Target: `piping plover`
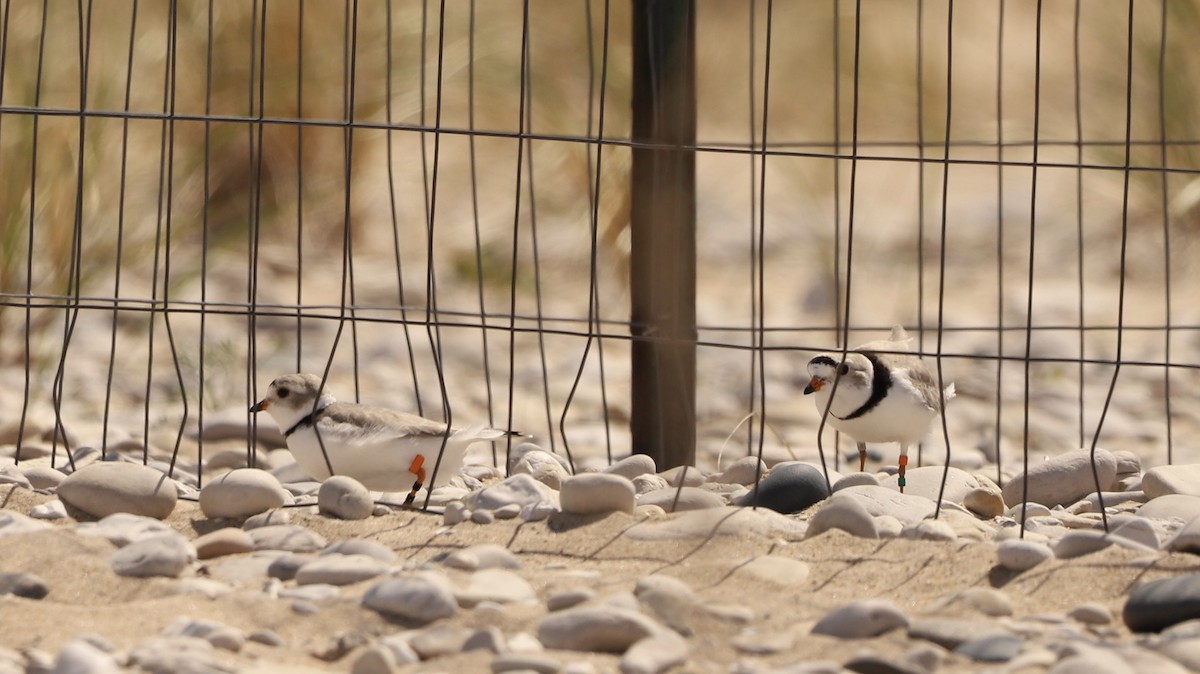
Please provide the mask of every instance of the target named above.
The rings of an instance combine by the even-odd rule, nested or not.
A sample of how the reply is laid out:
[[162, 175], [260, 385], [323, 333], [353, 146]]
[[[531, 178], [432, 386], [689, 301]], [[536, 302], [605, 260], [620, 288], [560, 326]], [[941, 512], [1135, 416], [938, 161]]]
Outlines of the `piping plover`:
[[431, 488], [442, 485], [461, 470], [466, 448], [475, 442], [495, 440], [515, 433], [488, 428], [481, 424], [448, 431], [446, 424], [411, 414], [354, 403], [337, 402], [333, 396], [321, 389], [322, 377], [312, 374], [288, 374], [277, 378], [270, 385], [265, 398], [249, 408], [252, 413], [266, 411], [277, 423], [298, 465], [312, 478], [323, 481], [333, 473], [353, 477], [369, 489], [379, 491], [401, 491], [412, 485], [405, 502], [410, 505], [425, 482], [427, 469], [432, 470], [444, 445], [444, 452]]
[[[909, 447], [920, 442], [925, 436], [933, 419], [942, 411], [942, 402], [934, 376], [918, 356], [899, 352], [911, 350], [911, 340], [901, 326], [895, 326], [889, 339], [866, 343], [847, 353], [844, 362], [838, 363], [838, 353], [822, 353], [812, 358], [806, 367], [811, 378], [803, 393], [814, 393], [818, 412], [824, 414], [828, 404], [830, 425], [856, 440], [860, 461], [860, 471], [866, 467], [866, 443], [896, 442], [900, 444], [898, 479], [900, 491], [904, 490]], [[955, 396], [954, 384], [949, 384], [944, 391], [944, 399], [948, 401]], [[837, 383], [832, 406], [828, 403], [836, 379]]]

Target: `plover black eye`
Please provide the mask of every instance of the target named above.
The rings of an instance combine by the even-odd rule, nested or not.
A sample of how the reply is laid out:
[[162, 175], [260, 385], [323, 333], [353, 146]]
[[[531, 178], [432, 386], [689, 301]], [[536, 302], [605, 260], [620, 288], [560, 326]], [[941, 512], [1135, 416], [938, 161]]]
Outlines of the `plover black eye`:
[[844, 376], [848, 374], [849, 370], [849, 365], [844, 363], [840, 366], [838, 371], [840, 375]]
[[277, 392], [277, 396], [279, 399], [283, 399], [287, 397], [290, 393], [289, 389], [285, 387], [280, 387]]

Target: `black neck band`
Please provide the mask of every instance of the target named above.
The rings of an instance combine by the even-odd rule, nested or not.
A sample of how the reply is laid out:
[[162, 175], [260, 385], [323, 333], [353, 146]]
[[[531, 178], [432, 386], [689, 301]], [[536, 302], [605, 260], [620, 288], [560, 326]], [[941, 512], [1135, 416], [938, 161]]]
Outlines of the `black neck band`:
[[837, 417], [842, 420], [851, 420], [862, 416], [873, 409], [883, 400], [892, 384], [891, 371], [872, 352], [861, 352], [872, 365], [873, 377], [870, 396], [861, 406], [845, 417]]

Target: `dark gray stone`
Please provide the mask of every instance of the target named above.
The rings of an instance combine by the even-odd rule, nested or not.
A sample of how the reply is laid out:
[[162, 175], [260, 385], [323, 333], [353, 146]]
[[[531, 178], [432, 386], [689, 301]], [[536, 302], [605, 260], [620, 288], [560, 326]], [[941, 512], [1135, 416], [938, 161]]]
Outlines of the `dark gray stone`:
[[779, 464], [745, 496], [739, 500], [738, 506], [760, 506], [785, 514], [800, 512], [828, 497], [830, 493], [825, 477], [818, 468], [809, 464], [796, 462]]
[[1024, 646], [1024, 642], [1018, 637], [1011, 635], [994, 634], [985, 636], [963, 643], [953, 650], [954, 652], [968, 657], [978, 662], [1007, 662], [1020, 653]]
[[1181, 622], [1193, 619], [1200, 618], [1200, 573], [1150, 581], [1139, 585], [1132, 590], [1123, 609], [1123, 621], [1133, 632], [1156, 632]]
[[33, 574], [25, 572], [9, 572], [0, 574], [0, 595], [11, 594], [23, 598], [39, 600], [47, 596], [50, 590], [45, 581]]

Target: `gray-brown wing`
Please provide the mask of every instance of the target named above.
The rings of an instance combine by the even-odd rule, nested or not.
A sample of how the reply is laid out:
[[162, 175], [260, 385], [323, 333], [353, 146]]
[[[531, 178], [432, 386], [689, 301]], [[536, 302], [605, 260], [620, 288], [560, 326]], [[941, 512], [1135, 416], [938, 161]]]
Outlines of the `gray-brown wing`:
[[408, 437], [441, 437], [447, 432], [444, 423], [411, 414], [382, 408], [346, 403], [334, 403], [323, 409], [319, 415], [317, 423], [322, 433], [332, 433], [338, 436], [345, 442], [352, 444], [367, 444]]

